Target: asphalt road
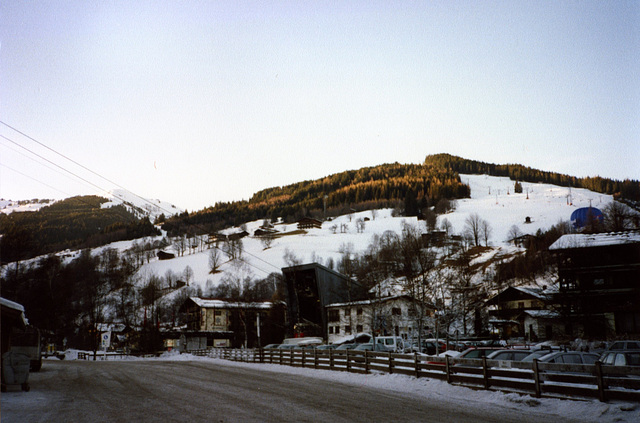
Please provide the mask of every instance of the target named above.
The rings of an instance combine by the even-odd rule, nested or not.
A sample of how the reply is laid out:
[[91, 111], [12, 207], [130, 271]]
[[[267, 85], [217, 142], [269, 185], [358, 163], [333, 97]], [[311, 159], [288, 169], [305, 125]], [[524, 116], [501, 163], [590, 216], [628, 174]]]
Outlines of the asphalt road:
[[159, 361], [153, 360], [104, 362], [66, 361], [45, 361], [41, 372], [30, 374], [31, 392], [21, 392], [18, 387], [12, 388], [1, 396], [1, 423], [24, 422], [325, 422], [516, 422], [549, 422], [549, 416], [533, 415], [525, 409], [495, 409], [471, 403], [463, 406], [459, 404], [435, 402], [416, 395], [362, 387], [299, 375], [273, 372], [225, 365], [215, 361]]

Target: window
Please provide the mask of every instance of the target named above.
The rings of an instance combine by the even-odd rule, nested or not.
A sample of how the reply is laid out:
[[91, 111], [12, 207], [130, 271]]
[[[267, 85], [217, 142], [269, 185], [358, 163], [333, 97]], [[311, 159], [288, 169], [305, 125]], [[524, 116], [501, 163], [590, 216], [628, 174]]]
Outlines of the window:
[[348, 325], [344, 327], [344, 330], [345, 334], [350, 334], [351, 332], [351, 326]]
[[328, 332], [329, 334], [333, 334], [333, 328], [334, 330], [333, 326], [329, 326], [328, 328]]
[[335, 334], [340, 334], [340, 328], [341, 327], [337, 326], [335, 328]]
[[363, 332], [363, 326], [361, 325], [357, 325], [356, 328], [356, 330], [358, 333]]
[[339, 310], [335, 310], [333, 309], [328, 311], [328, 321], [330, 322], [334, 322], [339, 321]]
[[397, 307], [393, 307], [391, 311], [392, 311], [392, 315], [398, 316], [402, 315], [402, 313], [401, 308]]
[[525, 303], [523, 302], [519, 302], [518, 304], [518, 308], [520, 309], [524, 309], [525, 307]]
[[357, 308], [357, 315], [360, 316], [363, 314], [363, 309], [361, 308]]

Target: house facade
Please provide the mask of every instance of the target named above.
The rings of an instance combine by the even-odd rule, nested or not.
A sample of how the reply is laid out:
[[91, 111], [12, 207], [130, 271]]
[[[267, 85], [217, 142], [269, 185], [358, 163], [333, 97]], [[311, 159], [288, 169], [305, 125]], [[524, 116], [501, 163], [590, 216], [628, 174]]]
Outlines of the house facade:
[[282, 321], [277, 317], [282, 314], [282, 305], [269, 302], [239, 302], [208, 298], [190, 297], [183, 306], [187, 316], [187, 329], [184, 333], [186, 339], [192, 338], [191, 344], [195, 345], [196, 339], [199, 346], [214, 347], [241, 347], [252, 348], [269, 343], [282, 341], [283, 333], [274, 332], [274, 327], [282, 326]]
[[563, 315], [571, 332], [578, 336], [601, 339], [606, 338], [637, 337], [640, 333], [640, 230], [627, 232], [590, 234], [572, 234], [564, 235], [548, 248], [556, 255], [558, 264], [559, 292]]
[[361, 333], [373, 334], [377, 336], [398, 336], [408, 340], [416, 337], [421, 326], [425, 334], [433, 325], [434, 311], [433, 307], [422, 304], [408, 295], [397, 295], [377, 299], [331, 304], [327, 306], [327, 332], [326, 337], [329, 343], [337, 342], [347, 337]]
[[501, 338], [506, 339], [514, 337], [522, 337], [530, 341], [549, 340], [565, 334], [564, 326], [560, 318], [558, 307], [555, 303], [555, 295], [558, 290], [554, 287], [535, 287], [509, 287], [490, 299], [485, 304], [488, 308], [490, 330]]

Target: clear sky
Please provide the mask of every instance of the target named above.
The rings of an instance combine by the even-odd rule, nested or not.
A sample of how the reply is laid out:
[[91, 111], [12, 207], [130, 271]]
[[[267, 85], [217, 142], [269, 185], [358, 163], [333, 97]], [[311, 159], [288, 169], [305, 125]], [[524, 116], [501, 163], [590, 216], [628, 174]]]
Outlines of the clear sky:
[[[308, 1], [26, 1], [15, 0], [0, 2], [0, 120], [104, 177], [108, 182], [64, 159], [4, 125], [0, 125], [0, 196], [8, 199], [59, 198], [113, 188], [112, 181], [142, 196], [168, 201], [193, 211], [223, 201], [246, 199], [260, 189], [313, 179], [346, 170], [392, 162], [421, 163], [426, 155], [443, 152], [493, 163], [514, 163], [573, 175], [640, 179], [640, 1], [462, 1]], [[55, 166], [74, 172], [84, 182]]]

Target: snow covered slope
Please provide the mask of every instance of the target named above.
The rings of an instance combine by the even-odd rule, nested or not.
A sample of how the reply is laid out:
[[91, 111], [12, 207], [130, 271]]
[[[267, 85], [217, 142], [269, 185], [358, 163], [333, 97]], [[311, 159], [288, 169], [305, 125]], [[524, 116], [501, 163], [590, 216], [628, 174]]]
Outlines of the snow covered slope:
[[139, 218], [148, 217], [152, 222], [163, 213], [167, 217], [183, 212], [183, 210], [167, 202], [156, 199], [146, 199], [138, 196], [128, 191], [120, 189], [115, 189], [110, 192], [108, 197], [110, 201], [106, 202], [101, 206], [104, 208], [122, 204], [131, 212], [135, 214]]
[[[495, 177], [483, 175], [461, 175], [463, 182], [471, 186], [471, 198], [457, 201], [456, 210], [438, 218], [438, 225], [446, 218], [452, 225], [453, 233], [463, 233], [466, 219], [471, 213], [476, 213], [490, 224], [493, 230], [489, 246], [498, 247], [487, 254], [487, 258], [499, 253], [505, 253], [514, 249], [507, 241], [510, 228], [515, 224], [523, 234], [534, 234], [538, 229], [545, 230], [562, 220], [568, 221], [573, 211], [577, 208], [591, 205], [601, 208], [612, 201], [612, 196], [597, 193], [582, 189], [570, 189], [547, 184], [523, 183], [523, 194], [514, 194], [514, 182], [506, 177]], [[404, 223], [416, 225], [426, 232], [425, 223], [413, 217], [393, 217], [391, 208], [375, 212], [367, 211], [339, 217], [329, 222], [324, 222], [321, 229], [308, 229], [305, 233], [286, 235], [297, 229], [295, 224], [276, 225], [275, 227], [282, 236], [276, 238], [270, 247], [266, 248], [260, 239], [250, 236], [243, 239], [245, 271], [255, 278], [262, 278], [287, 266], [284, 256], [288, 249], [301, 263], [316, 261], [325, 265], [330, 258], [336, 262], [341, 255], [340, 250], [348, 249], [355, 253], [362, 253], [371, 242], [374, 235], [380, 235], [388, 230], [400, 233]], [[214, 275], [209, 273], [208, 251], [164, 261], [153, 261], [142, 268], [140, 272], [162, 276], [169, 270], [180, 275], [188, 265], [193, 271], [192, 285], [198, 285], [203, 288], [217, 285], [226, 270], [238, 271], [227, 264], [220, 267], [221, 272]], [[359, 218], [369, 218], [362, 233], [357, 231], [355, 222]], [[251, 235], [261, 225], [262, 221], [246, 223], [246, 229]], [[346, 232], [341, 234], [340, 227], [346, 225]], [[527, 216], [531, 223], [525, 223]]]

